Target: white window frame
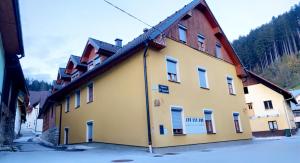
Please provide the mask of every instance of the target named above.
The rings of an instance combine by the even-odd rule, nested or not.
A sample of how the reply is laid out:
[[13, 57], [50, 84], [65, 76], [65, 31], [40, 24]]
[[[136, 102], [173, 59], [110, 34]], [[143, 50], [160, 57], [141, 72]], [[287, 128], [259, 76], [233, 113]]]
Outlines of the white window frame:
[[[243, 131], [243, 127], [241, 121], [241, 117], [240, 119], [241, 114], [238, 112], [232, 112], [233, 124], [234, 122], [234, 114], [239, 114], [238, 118], [240, 130], [241, 134]], [[234, 128], [236, 132], [236, 130], [235, 125], [234, 123]]]
[[[70, 101], [71, 97], [69, 96], [67, 96], [65, 102], [66, 100], [65, 105], [65, 113], [71, 112], [70, 111]], [[67, 107], [68, 105], [69, 102], [69, 107]]]
[[[94, 94], [95, 96], [94, 91], [94, 82], [89, 82], [91, 83], [87, 84], [87, 88], [86, 86], [87, 90], [87, 95], [86, 102], [89, 103], [93, 102], [94, 100]], [[89, 85], [90, 85], [92, 84], [93, 87], [92, 88], [93, 97], [92, 101], [89, 101]]]
[[72, 81], [76, 79], [80, 76], [80, 72], [77, 70], [72, 74], [71, 79]]
[[94, 127], [94, 123], [95, 125], [94, 120], [89, 120], [87, 121], [86, 122], [86, 142], [88, 143], [89, 142], [88, 137], [88, 123], [92, 123], [93, 125], [93, 140], [94, 138], [94, 130], [95, 132]]
[[[211, 111], [212, 112], [211, 115], [213, 130], [213, 134], [216, 134], [217, 133], [216, 126], [215, 122], [214, 113], [213, 109], [210, 109], [207, 108], [203, 109], [203, 115], [204, 119], [203, 117], [204, 121], [206, 121], [205, 116], [205, 111]], [[205, 127], [207, 132], [206, 124], [205, 122]]]
[[[215, 46], [215, 50], [216, 56], [217, 58], [222, 59], [223, 58], [222, 49], [222, 45], [218, 42], [216, 42]], [[218, 54], [217, 49], [217, 47], [220, 48], [220, 54]]]
[[[187, 44], [187, 27], [183, 26], [185, 25], [178, 24], [178, 35], [179, 41], [185, 44]], [[181, 40], [180, 35], [180, 31], [182, 28], [185, 32], [185, 41], [183, 40]]]
[[[234, 79], [231, 75], [227, 75], [226, 78], [226, 82], [227, 92], [231, 95], [236, 95], [235, 83]], [[229, 93], [228, 82], [228, 78], [232, 80], [232, 85], [233, 93], [231, 94]]]
[[206, 37], [204, 35], [200, 34], [198, 34], [197, 37], [197, 42], [200, 43], [199, 38], [202, 38], [203, 39], [203, 43], [201, 43], [205, 46], [203, 47], [199, 47], [198, 46], [199, 50], [204, 51], [206, 51]]
[[92, 70], [95, 66], [94, 60], [92, 60], [92, 61], [88, 63], [88, 70]]
[[178, 108], [182, 109], [181, 113], [182, 123], [183, 128], [182, 126], [182, 128], [184, 136], [186, 133], [185, 119], [184, 108], [182, 106], [176, 105], [170, 105], [169, 112], [170, 110], [170, 118], [171, 122], [170, 120], [172, 129], [172, 134], [174, 137], [173, 126], [173, 122], [172, 124], [173, 120], [172, 113], [172, 108]]
[[[176, 82], [181, 83], [180, 73], [178, 72], [180, 72], [179, 67], [179, 60], [173, 57], [168, 55], [168, 56], [165, 57], [166, 67], [166, 76], [168, 81], [172, 82]], [[173, 81], [169, 80], [168, 71], [168, 60], [170, 60], [176, 62], [176, 69], [177, 77], [177, 81]]]
[[[64, 144], [67, 145], [66, 142], [66, 129], [68, 129], [68, 142], [69, 142], [70, 138], [69, 140], [70, 131], [69, 127], [64, 127]], [[69, 143], [68, 143], [68, 144], [69, 144]]]
[[[75, 108], [79, 108], [81, 103], [81, 99], [80, 95], [81, 97], [81, 93], [80, 89], [79, 89], [75, 91]], [[77, 100], [78, 96], [77, 98], [77, 93], [79, 90], [79, 103], [77, 106]]]
[[[208, 76], [208, 72], [206, 68], [199, 66], [198, 66], [196, 70], [197, 70], [198, 80], [198, 84], [200, 88], [209, 89], [210, 87], [209, 88]], [[202, 87], [200, 83], [201, 83], [200, 78], [199, 70], [204, 70], [205, 71], [205, 75], [206, 87]]]

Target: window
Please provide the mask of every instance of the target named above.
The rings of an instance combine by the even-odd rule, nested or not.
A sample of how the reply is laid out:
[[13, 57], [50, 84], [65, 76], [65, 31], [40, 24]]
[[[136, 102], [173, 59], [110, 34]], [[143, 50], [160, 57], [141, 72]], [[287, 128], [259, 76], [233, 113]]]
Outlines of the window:
[[215, 133], [213, 118], [212, 113], [213, 115], [212, 111], [208, 110], [205, 110], [204, 112], [205, 122], [206, 126], [207, 134], [213, 134]]
[[167, 66], [168, 80], [171, 81], [175, 82], [179, 82], [178, 73], [177, 67], [178, 65], [177, 61], [173, 59], [169, 59], [168, 57], [167, 62]]
[[67, 96], [66, 99], [65, 112], [69, 112], [70, 110], [70, 96]]
[[164, 135], [165, 134], [164, 131], [164, 126], [163, 125], [159, 125], [159, 127], [160, 135]]
[[253, 104], [251, 103], [247, 103], [249, 111], [250, 110], [254, 109], [253, 108]]
[[270, 121], [268, 122], [269, 128], [271, 131], [275, 131], [278, 130], [278, 126], [276, 121]]
[[186, 38], [187, 34], [187, 30], [186, 27], [185, 27], [181, 25], [179, 25], [179, 40], [183, 43], [187, 43], [187, 36]]
[[233, 116], [235, 128], [237, 133], [241, 133], [242, 132], [241, 128], [240, 121], [239, 113], [233, 113]]
[[215, 49], [216, 53], [216, 57], [218, 58], [222, 58], [222, 48], [220, 43], [217, 43], [216, 46], [216, 51]]
[[94, 68], [94, 61], [93, 60], [89, 62], [88, 65], [88, 70], [90, 70]]
[[75, 80], [78, 76], [79, 78], [80, 73], [79, 75], [79, 71], [77, 71], [73, 73], [71, 78], [73, 79], [71, 80]]
[[88, 103], [93, 102], [93, 83], [90, 83], [87, 88], [87, 101]]
[[98, 56], [96, 57], [95, 57], [94, 61], [94, 65], [100, 64], [101, 61], [99, 56]]
[[264, 105], [266, 110], [273, 109], [272, 101], [270, 100], [268, 101], [264, 101]]
[[206, 49], [205, 44], [205, 37], [203, 35], [199, 34], [198, 37], [198, 42], [199, 50], [204, 51], [206, 50], [205, 47]]
[[203, 88], [208, 88], [207, 72], [205, 69], [199, 68], [198, 67], [199, 82], [200, 87]]
[[234, 95], [235, 93], [235, 91], [233, 85], [233, 78], [229, 77], [227, 77], [227, 82], [229, 94]]
[[249, 94], [249, 92], [248, 87], [244, 87], [244, 94]]
[[172, 107], [171, 110], [172, 115], [172, 119], [173, 133], [174, 135], [183, 134], [183, 123], [182, 118], [183, 120], [182, 115], [182, 109], [177, 107]]
[[80, 90], [77, 90], [75, 93], [75, 108], [81, 107], [80, 106]]

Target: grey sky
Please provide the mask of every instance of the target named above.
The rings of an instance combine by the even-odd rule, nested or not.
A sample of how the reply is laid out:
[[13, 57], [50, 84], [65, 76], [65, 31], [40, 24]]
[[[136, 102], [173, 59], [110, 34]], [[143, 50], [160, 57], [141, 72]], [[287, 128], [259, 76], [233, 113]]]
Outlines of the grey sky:
[[[21, 60], [24, 72], [26, 77], [42, 80], [50, 82], [56, 78], [58, 67], [64, 67], [70, 54], [81, 55], [88, 37], [92, 37], [107, 42], [114, 43], [115, 38], [122, 38], [126, 43], [141, 34], [143, 29], [147, 26], [135, 20], [105, 3], [103, 0], [21, 0], [20, 5], [24, 44], [26, 57]], [[271, 20], [272, 16], [276, 16], [289, 10], [294, 4], [299, 3], [299, 0], [206, 0], [230, 41], [236, 39], [241, 35], [245, 35], [251, 30]], [[108, 0], [152, 25], [155, 25], [191, 1], [192, 0], [125, 0]]]

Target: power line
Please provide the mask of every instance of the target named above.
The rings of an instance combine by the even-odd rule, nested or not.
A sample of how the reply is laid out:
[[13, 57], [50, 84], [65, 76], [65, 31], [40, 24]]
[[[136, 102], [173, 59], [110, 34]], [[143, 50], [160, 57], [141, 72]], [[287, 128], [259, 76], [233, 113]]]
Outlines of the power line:
[[106, 0], [103, 1], [107, 3], [108, 3], [108, 4], [124, 13], [133, 18], [146, 25], [152, 28], [158, 30], [160, 33], [164, 33], [162, 31], [147, 23], [139, 18], [128, 12], [122, 9], [116, 5]]

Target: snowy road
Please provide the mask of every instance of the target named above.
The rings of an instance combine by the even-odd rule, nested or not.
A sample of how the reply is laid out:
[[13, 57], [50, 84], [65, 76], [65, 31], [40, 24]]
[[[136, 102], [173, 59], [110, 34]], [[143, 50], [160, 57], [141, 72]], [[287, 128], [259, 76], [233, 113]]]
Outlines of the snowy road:
[[187, 151], [179, 150], [172, 153], [168, 153], [162, 152], [154, 154], [150, 154], [140, 149], [126, 149], [126, 147], [115, 148], [95, 148], [82, 151], [57, 151], [53, 149], [47, 148], [33, 142], [25, 142], [30, 137], [23, 137], [18, 143], [22, 151], [18, 152], [0, 152], [0, 163], [54, 163], [58, 162], [67, 163], [98, 163], [125, 160], [138, 163], [165, 162], [180, 163], [184, 162], [195, 163], [203, 162], [218, 163], [272, 163], [295, 162], [300, 162], [299, 152], [300, 154], [300, 136], [293, 136], [295, 137], [270, 140], [254, 140], [253, 142], [249, 143], [232, 146], [220, 146], [216, 147], [212, 146], [208, 148], [195, 150], [195, 149]]

